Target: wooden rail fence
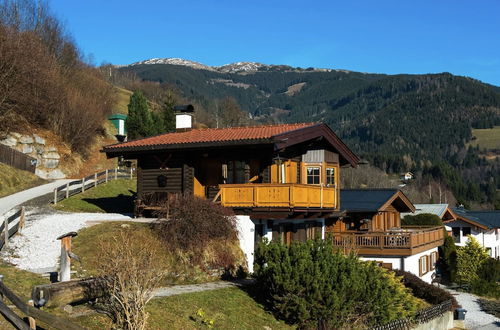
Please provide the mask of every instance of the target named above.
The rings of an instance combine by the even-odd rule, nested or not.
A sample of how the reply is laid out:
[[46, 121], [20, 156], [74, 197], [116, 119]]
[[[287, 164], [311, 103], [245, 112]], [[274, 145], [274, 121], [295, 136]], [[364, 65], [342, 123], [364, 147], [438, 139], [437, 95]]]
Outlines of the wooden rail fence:
[[[34, 307], [33, 305], [33, 301], [31, 300], [26, 304], [3, 283], [3, 276], [0, 274], [0, 313], [14, 325], [18, 329], [25, 330], [36, 329], [36, 320], [47, 324], [52, 328], [63, 330], [84, 330], [84, 328], [65, 319], [46, 312]], [[9, 300], [16, 308], [28, 317], [27, 322], [22, 319], [4, 303], [5, 298]]]
[[0, 144], [0, 162], [4, 163], [15, 168], [35, 173], [37, 163], [36, 159], [16, 150], [2, 144]]
[[134, 168], [126, 169], [128, 170], [115, 168], [113, 169], [108, 169], [104, 171], [95, 173], [79, 180], [72, 181], [58, 187], [54, 189], [53, 194], [53, 204], [56, 204], [61, 201], [72, 196], [85, 191], [93, 187], [97, 187], [99, 184], [106, 183], [111, 180], [114, 180], [122, 178], [127, 178], [132, 179], [134, 175]]
[[3, 249], [4, 247], [8, 247], [8, 240], [18, 232], [21, 231], [25, 224], [25, 209], [26, 208], [22, 207], [13, 214], [9, 216], [5, 216], [0, 226], [0, 249]]

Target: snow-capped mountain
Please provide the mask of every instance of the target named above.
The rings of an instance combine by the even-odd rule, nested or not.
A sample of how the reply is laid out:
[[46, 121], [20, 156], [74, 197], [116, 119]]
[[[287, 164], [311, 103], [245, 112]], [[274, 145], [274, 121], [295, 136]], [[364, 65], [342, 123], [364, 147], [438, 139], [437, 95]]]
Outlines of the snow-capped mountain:
[[256, 62], [238, 62], [217, 66], [210, 66], [197, 62], [179, 58], [153, 58], [146, 60], [137, 62], [130, 64], [130, 66], [154, 64], [165, 64], [187, 66], [196, 69], [214, 71], [224, 73], [248, 73], [262, 71], [278, 70], [289, 71], [302, 71], [306, 70], [308, 71], [312, 70], [317, 71], [333, 71], [329, 69], [309, 69], [295, 68], [285, 65], [268, 65]]

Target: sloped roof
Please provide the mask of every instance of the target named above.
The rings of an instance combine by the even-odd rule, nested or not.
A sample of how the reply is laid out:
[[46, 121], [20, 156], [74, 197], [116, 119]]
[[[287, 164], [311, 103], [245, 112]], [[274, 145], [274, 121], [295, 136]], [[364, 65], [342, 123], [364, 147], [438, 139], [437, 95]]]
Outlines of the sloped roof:
[[105, 146], [102, 151], [112, 157], [120, 154], [156, 150], [161, 150], [214, 147], [230, 145], [233, 146], [253, 144], [274, 144], [275, 148], [282, 148], [316, 138], [323, 137], [337, 150], [346, 163], [356, 166], [359, 159], [335, 134], [326, 124], [318, 123], [300, 123], [296, 124], [290, 124], [223, 128], [193, 129], [188, 131], [169, 133], [159, 135], [121, 143]]
[[340, 203], [341, 209], [350, 212], [374, 212], [383, 211], [387, 205], [395, 204], [396, 209], [401, 212], [414, 211], [414, 206], [400, 190], [396, 189], [342, 189], [340, 193]]
[[470, 211], [465, 209], [461, 207], [457, 207], [452, 210], [458, 215], [459, 219], [477, 226], [485, 228], [500, 228], [500, 211], [493, 211], [495, 210], [487, 211]]
[[406, 215], [416, 215], [425, 213], [428, 214], [432, 214], [436, 215], [441, 218], [445, 213], [448, 207], [448, 204], [414, 204], [415, 208], [415, 212], [413, 213], [407, 213], [401, 214], [402, 217]]

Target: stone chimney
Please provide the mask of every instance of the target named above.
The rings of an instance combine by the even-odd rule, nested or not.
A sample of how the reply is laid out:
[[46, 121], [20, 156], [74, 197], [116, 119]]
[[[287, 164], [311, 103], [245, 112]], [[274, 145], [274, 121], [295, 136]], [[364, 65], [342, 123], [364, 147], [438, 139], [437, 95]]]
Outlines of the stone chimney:
[[174, 108], [173, 108], [176, 118], [176, 130], [177, 132], [184, 131], [188, 131], [192, 129], [193, 125], [194, 109], [193, 105], [189, 104], [190, 105], [182, 105], [174, 106]]

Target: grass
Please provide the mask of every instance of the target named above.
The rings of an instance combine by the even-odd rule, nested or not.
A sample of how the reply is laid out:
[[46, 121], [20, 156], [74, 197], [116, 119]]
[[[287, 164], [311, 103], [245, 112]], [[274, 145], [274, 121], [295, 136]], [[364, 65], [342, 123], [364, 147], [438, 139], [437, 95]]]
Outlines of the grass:
[[110, 181], [109, 182], [87, 190], [83, 193], [71, 197], [60, 202], [56, 205], [54, 207], [59, 210], [71, 212], [113, 213], [133, 213], [133, 197], [136, 191], [136, 181], [128, 179], [119, 179]]
[[0, 197], [12, 194], [41, 184], [46, 183], [46, 181], [38, 177], [34, 174], [30, 172], [17, 169], [2, 163], [0, 163]]
[[[208, 327], [201, 322], [213, 321], [213, 327], [219, 329], [292, 329], [294, 328], [276, 319], [242, 289], [236, 288], [221, 289], [154, 299], [147, 306], [149, 314], [148, 329], [201, 329]], [[75, 321], [89, 329], [100, 329], [109, 327], [109, 318], [99, 314], [94, 314], [76, 318]], [[200, 310], [203, 317], [198, 314]]]
[[113, 107], [113, 112], [115, 113], [128, 114], [128, 106], [132, 92], [123, 88], [115, 87], [115, 99], [116, 101], [114, 109]]
[[491, 129], [473, 129], [472, 132], [473, 136], [477, 138], [469, 143], [473, 146], [478, 146], [482, 149], [495, 150], [500, 150], [500, 126], [496, 126]]

